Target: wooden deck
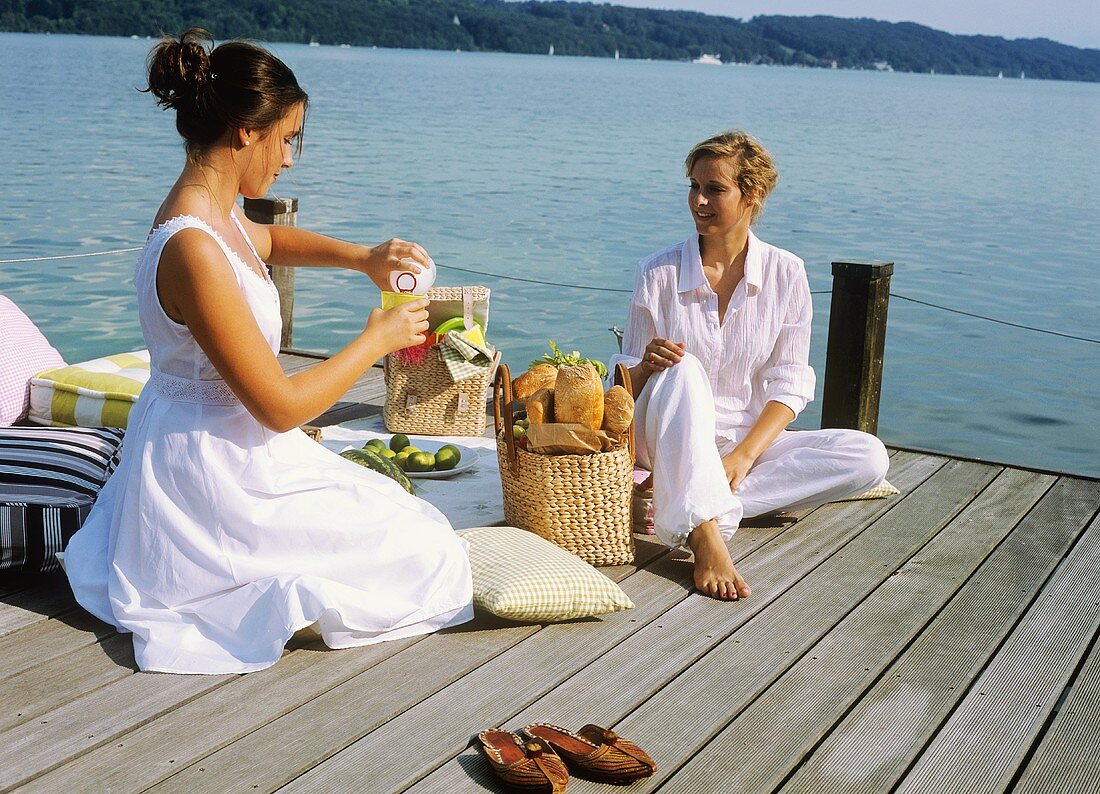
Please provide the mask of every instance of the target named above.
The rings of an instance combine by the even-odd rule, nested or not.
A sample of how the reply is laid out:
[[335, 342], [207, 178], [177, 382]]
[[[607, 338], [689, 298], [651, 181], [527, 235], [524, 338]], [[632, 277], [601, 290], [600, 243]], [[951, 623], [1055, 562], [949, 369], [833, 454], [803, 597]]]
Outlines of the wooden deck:
[[[185, 676], [137, 673], [128, 639], [78, 609], [62, 576], [0, 582], [0, 791], [108, 791], [478, 792], [501, 791], [469, 741], [483, 727], [551, 720], [574, 728], [588, 722], [607, 724], [647, 748], [659, 765], [657, 776], [624, 790], [632, 792], [1096, 792], [1100, 776], [1100, 482], [895, 449], [889, 477], [903, 495], [885, 500], [831, 504], [788, 519], [748, 522], [729, 544], [753, 589], [752, 598], [728, 605], [693, 594], [686, 557], [640, 538], [638, 565], [607, 569], [638, 606], [601, 619], [542, 626], [485, 619], [434, 635], [339, 652], [301, 644], [268, 670], [247, 675]], [[380, 378], [372, 372], [321, 423], [342, 421], [380, 410]], [[608, 787], [573, 779], [570, 792], [611, 791]], [[310, 358], [283, 354], [286, 369], [308, 366]]]

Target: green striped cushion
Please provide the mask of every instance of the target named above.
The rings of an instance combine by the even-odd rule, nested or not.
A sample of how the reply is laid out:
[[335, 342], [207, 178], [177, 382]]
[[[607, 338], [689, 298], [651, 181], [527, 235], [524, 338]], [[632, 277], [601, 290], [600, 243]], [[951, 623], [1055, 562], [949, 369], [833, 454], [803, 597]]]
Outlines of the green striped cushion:
[[40, 373], [31, 379], [28, 419], [38, 424], [66, 427], [126, 427], [129, 412], [150, 374], [149, 355], [147, 349], [129, 353], [117, 354]]
[[475, 606], [505, 619], [539, 622], [550, 622], [581, 618], [633, 608], [633, 603], [618, 585], [583, 560], [533, 533], [511, 527], [481, 527], [458, 532], [468, 542], [473, 581]]

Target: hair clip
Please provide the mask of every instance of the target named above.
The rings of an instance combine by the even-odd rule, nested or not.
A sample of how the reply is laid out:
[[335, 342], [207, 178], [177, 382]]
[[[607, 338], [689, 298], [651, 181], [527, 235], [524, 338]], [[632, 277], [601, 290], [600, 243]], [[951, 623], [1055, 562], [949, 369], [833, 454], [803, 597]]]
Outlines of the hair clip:
[[209, 80], [212, 82], [216, 80], [217, 78], [217, 74], [211, 71]]

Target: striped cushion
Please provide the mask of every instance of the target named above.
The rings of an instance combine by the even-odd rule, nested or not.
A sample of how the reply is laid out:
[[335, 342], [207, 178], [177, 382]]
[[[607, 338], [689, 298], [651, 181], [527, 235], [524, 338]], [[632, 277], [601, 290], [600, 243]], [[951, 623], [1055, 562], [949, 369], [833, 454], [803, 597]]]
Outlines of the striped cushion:
[[66, 427], [126, 427], [129, 412], [150, 374], [149, 354], [146, 349], [129, 353], [113, 355], [40, 373], [31, 379], [29, 420], [39, 424]]
[[63, 358], [49, 343], [30, 319], [7, 297], [0, 295], [0, 426], [7, 426], [24, 418], [28, 409], [29, 384], [33, 375], [45, 369], [65, 366]]
[[514, 620], [545, 622], [575, 619], [633, 608], [633, 603], [618, 585], [583, 560], [533, 533], [511, 527], [483, 527], [458, 532], [468, 543], [472, 573], [475, 606], [503, 618]]
[[116, 465], [123, 435], [121, 430], [70, 428], [11, 427], [0, 430], [0, 570], [49, 571], [58, 569], [55, 552], [61, 551], [85, 519], [101, 488]]
[[884, 479], [880, 484], [860, 494], [836, 501], [851, 501], [877, 499], [899, 494], [900, 490]]

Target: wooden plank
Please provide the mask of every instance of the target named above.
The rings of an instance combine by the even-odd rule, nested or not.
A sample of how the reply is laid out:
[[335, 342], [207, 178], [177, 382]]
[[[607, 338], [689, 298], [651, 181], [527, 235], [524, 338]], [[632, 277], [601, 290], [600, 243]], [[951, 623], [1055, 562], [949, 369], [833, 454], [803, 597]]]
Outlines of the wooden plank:
[[[274, 667], [239, 678], [205, 696], [196, 699], [35, 780], [26, 790], [49, 792], [77, 788], [88, 781], [95, 781], [97, 788], [124, 791], [145, 789], [195, 764], [196, 768], [184, 774], [184, 785], [192, 774], [216, 783], [215, 767], [196, 762], [264, 725], [424, 639], [419, 637], [360, 648], [329, 652], [316, 645], [289, 653]], [[639, 549], [640, 563], [666, 551], [659, 544], [642, 542]], [[634, 569], [623, 565], [615, 572], [624, 577]], [[193, 731], [193, 725], [204, 725], [203, 731]]]
[[654, 746], [658, 772], [638, 788], [648, 792], [665, 781], [685, 759], [691, 756], [865, 597], [953, 519], [999, 473], [996, 468], [952, 461], [901, 503], [822, 564], [817, 570], [779, 597], [757, 617], [684, 672], [618, 724], [617, 730], [626, 736], [641, 737]]
[[[155, 791], [214, 792], [275, 788], [436, 691], [458, 679], [499, 654], [503, 650], [540, 631], [539, 625], [518, 625], [490, 618], [427, 637], [418, 645], [391, 658], [384, 663], [320, 695], [281, 718], [268, 723], [228, 747], [195, 763], [151, 790]], [[647, 543], [646, 555], [668, 556], [658, 544]], [[666, 578], [656, 584], [667, 589], [673, 586]], [[631, 574], [631, 566], [620, 566], [618, 573]], [[639, 574], [626, 578], [627, 584]]]
[[[915, 476], [903, 470], [891, 472], [892, 481], [908, 496], [874, 512], [877, 521], [856, 519], [859, 503], [827, 505], [780, 537], [781, 545], [770, 544], [739, 567], [754, 582], [754, 594], [735, 608], [699, 596], [689, 599], [585, 668], [584, 672], [554, 689], [548, 696], [530, 700], [520, 713], [489, 722], [516, 729], [532, 721], [549, 719], [579, 725], [589, 721], [612, 726], [644, 701], [647, 713], [665, 692], [669, 681], [693, 674], [722, 645], [742, 649], [747, 658], [741, 660], [734, 685], [711, 687], [705, 679], [687, 699], [671, 698], [657, 721], [675, 723], [679, 714], [695, 708], [689, 725], [664, 738], [675, 750], [677, 764], [690, 752], [679, 745], [699, 735], [697, 721], [707, 709], [717, 708], [721, 712], [758, 678], [763, 688], [773, 675], [766, 669], [770, 656], [777, 656], [784, 666], [790, 661], [787, 652], [793, 631], [828, 606], [833, 594], [828, 584], [822, 584], [823, 570], [838, 576], [843, 568], [861, 570], [870, 568], [846, 551], [858, 540], [869, 536], [889, 540], [896, 525], [920, 524], [922, 515], [935, 512], [926, 505], [954, 493], [955, 501], [965, 500], [993, 476], [991, 470], [962, 471], [950, 463], [913, 491], [930, 469], [918, 469]], [[476, 791], [492, 778], [474, 749], [469, 749], [413, 787], [412, 791]], [[806, 591], [808, 581], [819, 586], [774, 620], [770, 616], [780, 595]], [[646, 727], [622, 731], [647, 747], [661, 749], [653, 738], [660, 729]], [[763, 637], [755, 646], [743, 631], [750, 627]], [[916, 462], [935, 470], [941, 462], [919, 457]], [[669, 758], [653, 752], [660, 768], [669, 769]], [[956, 512], [940, 507], [943, 522]], [[587, 790], [584, 781], [576, 781], [570, 789]], [[838, 555], [849, 559], [843, 566], [836, 565]], [[940, 518], [927, 519], [934, 526], [942, 525]], [[790, 565], [777, 565], [785, 557]], [[871, 572], [878, 578], [888, 573]], [[475, 718], [485, 716], [478, 708]]]
[[93, 617], [78, 607], [49, 620], [42, 621], [0, 637], [0, 681], [85, 646], [93, 644], [116, 633], [115, 629]]
[[1100, 611], [1095, 596], [1100, 587], [1100, 518], [1095, 519], [1043, 591], [908, 774], [902, 779], [898, 792], [928, 791], [977, 793], [1005, 791], [1100, 626]]
[[[720, 778], [731, 791], [773, 791], [805, 754], [941, 609], [976, 569], [978, 578], [996, 574], [1003, 554], [985, 560], [1056, 480], [1052, 477], [1011, 470], [1003, 472], [977, 499], [808, 651], [790, 670], [734, 719], [732, 723], [675, 774], [671, 790], [702, 791], [709, 782]], [[1060, 548], [1047, 558], [1028, 560], [1034, 568], [1046, 563], [1051, 570], [1062, 557]], [[729, 765], [729, 759], [741, 755], [754, 759], [752, 764]]]
[[46, 576], [34, 587], [9, 595], [0, 605], [0, 636], [51, 618], [73, 608], [76, 603], [64, 575], [59, 573]]
[[0, 790], [25, 783], [74, 757], [113, 740], [122, 734], [193, 698], [224, 684], [237, 676], [193, 676], [138, 673], [103, 687], [87, 696], [52, 710], [30, 722], [19, 725], [3, 733], [0, 745]]
[[[582, 670], [585, 676], [608, 655], [634, 643], [633, 659], [661, 659], [657, 644], [665, 647], [664, 637], [686, 624], [711, 626], [716, 636], [728, 625], [736, 625], [763, 600], [755, 596], [734, 606], [695, 595], [686, 598], [692, 570], [677, 558], [662, 558], [658, 564], [628, 580], [628, 585], [657, 577], [681, 582], [684, 591], [654, 615], [650, 599], [667, 596], [667, 590], [642, 597], [631, 592], [637, 614], [619, 613], [604, 624], [567, 624], [547, 627], [537, 638], [498, 656], [452, 687], [406, 711], [380, 731], [373, 732], [287, 786], [290, 791], [346, 790], [365, 767], [375, 771], [371, 781], [380, 791], [401, 790], [463, 751], [470, 736], [486, 726], [504, 723], [526, 704], [532, 703]], [[802, 556], [804, 570], [790, 574], [796, 579], [816, 562], [811, 551], [821, 545], [838, 545], [862, 528], [859, 518], [890, 509], [882, 503], [874, 505], [829, 505], [814, 512], [811, 516], [756, 549], [744, 545], [752, 532], [735, 535], [731, 543], [735, 558], [776, 560], [783, 556]], [[620, 667], [612, 690], [587, 694], [586, 709], [598, 710], [630, 686], [627, 679], [637, 671]], [[920, 480], [943, 462], [914, 459], [911, 468], [920, 471]], [[645, 635], [647, 640], [631, 639], [634, 634]], [[844, 515], [850, 520], [833, 520]]]
[[295, 649], [270, 668], [243, 676], [179, 706], [31, 781], [20, 792], [50, 792], [92, 789], [99, 791], [142, 791], [231, 742], [422, 640], [417, 637], [335, 652], [312, 647]]
[[6, 680], [0, 690], [0, 732], [23, 723], [103, 686], [133, 674], [136, 670], [131, 636], [116, 634], [100, 643], [87, 645], [73, 652], [42, 663]]
[[813, 794], [826, 791], [841, 794], [891, 790], [948, 715], [1031, 602], [1065, 552], [1077, 540], [1088, 518], [1100, 505], [1100, 485], [1061, 478], [997, 550], [979, 576], [972, 577], [947, 606], [812, 753], [781, 790], [788, 793]]
[[1017, 794], [1044, 794], [1049, 791], [1063, 794], [1094, 794], [1100, 775], [1100, 673], [1100, 643], [1094, 639], [1092, 650], [1057, 715], [1013, 790]]

